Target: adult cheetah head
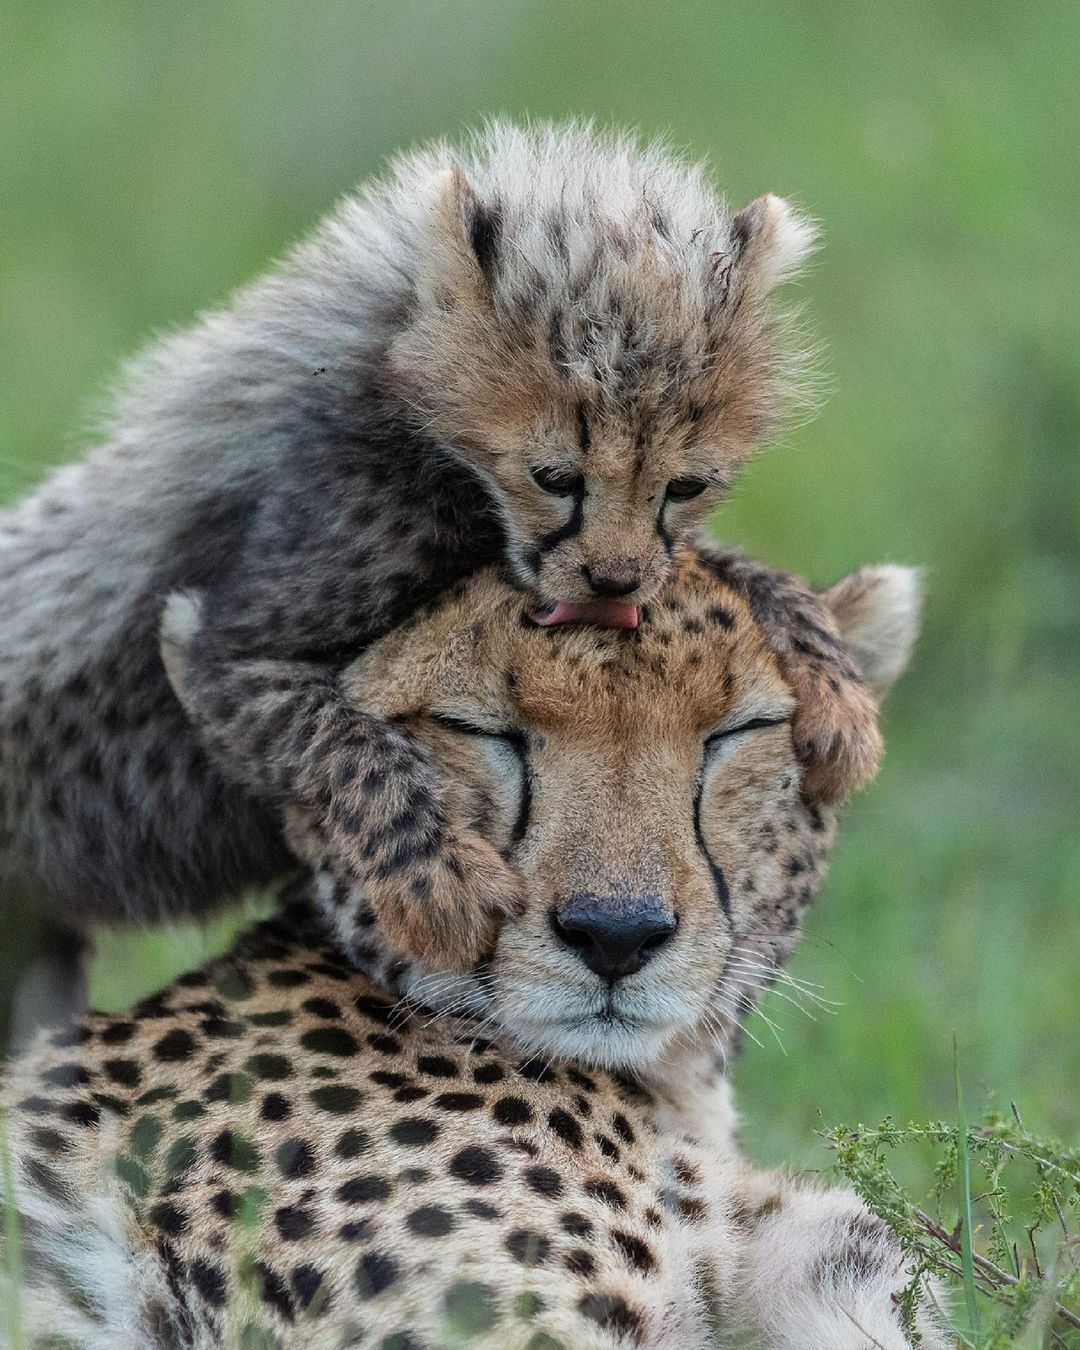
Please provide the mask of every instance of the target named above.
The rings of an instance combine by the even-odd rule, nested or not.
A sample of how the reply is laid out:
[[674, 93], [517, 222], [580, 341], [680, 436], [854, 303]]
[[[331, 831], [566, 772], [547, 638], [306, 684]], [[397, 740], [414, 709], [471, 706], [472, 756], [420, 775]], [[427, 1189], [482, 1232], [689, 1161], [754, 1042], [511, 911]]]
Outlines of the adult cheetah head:
[[[817, 888], [834, 835], [835, 809], [808, 796], [789, 728], [796, 702], [746, 602], [706, 560], [687, 550], [663, 592], [633, 632], [533, 626], [521, 596], [492, 574], [480, 575], [435, 609], [381, 642], [350, 667], [345, 684], [358, 705], [400, 723], [441, 765], [463, 810], [525, 875], [526, 911], [503, 927], [489, 962], [465, 975], [437, 971], [388, 951], [358, 893], [325, 871], [321, 893], [353, 958], [424, 1004], [473, 1010], [537, 1052], [610, 1066], [645, 1066], [678, 1041], [724, 1041], [792, 948], [800, 921]], [[917, 625], [913, 573], [886, 566], [859, 571], [824, 594], [845, 644], [879, 699], [905, 665]]]

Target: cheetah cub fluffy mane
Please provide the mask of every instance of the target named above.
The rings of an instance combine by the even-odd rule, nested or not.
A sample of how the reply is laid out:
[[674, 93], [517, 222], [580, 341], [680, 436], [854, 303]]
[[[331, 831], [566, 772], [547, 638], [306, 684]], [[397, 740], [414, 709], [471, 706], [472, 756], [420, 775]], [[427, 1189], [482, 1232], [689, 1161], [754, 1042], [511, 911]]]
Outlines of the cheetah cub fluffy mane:
[[[291, 812], [288, 833], [310, 869], [284, 896], [281, 916], [244, 934], [230, 952], [120, 1016], [94, 1015], [45, 1036], [8, 1073], [4, 1103], [21, 1248], [13, 1314], [28, 1334], [94, 1350], [158, 1347], [373, 1347], [379, 1350], [778, 1347], [784, 1350], [898, 1350], [907, 1344], [891, 1296], [908, 1281], [901, 1248], [851, 1194], [748, 1168], [737, 1153], [722, 1067], [743, 1014], [789, 952], [833, 839], [834, 811], [804, 791], [790, 731], [795, 701], [746, 598], [738, 556], [686, 553], [634, 632], [533, 626], [522, 595], [485, 573], [362, 656], [348, 671], [348, 696], [420, 738], [442, 773], [440, 793], [524, 873], [527, 899], [474, 970], [446, 972], [407, 958], [327, 857], [309, 815]], [[833, 626], [820, 640], [857, 655], [862, 678], [878, 698], [905, 664], [916, 624], [912, 575], [900, 568], [858, 572], [822, 596]], [[166, 620], [166, 666], [194, 713], [186, 672], [201, 637], [199, 600], [174, 599]], [[422, 900], [425, 874], [409, 819], [399, 821], [394, 859]], [[922, 1345], [940, 1350], [948, 1343], [930, 1312], [920, 1313]]]

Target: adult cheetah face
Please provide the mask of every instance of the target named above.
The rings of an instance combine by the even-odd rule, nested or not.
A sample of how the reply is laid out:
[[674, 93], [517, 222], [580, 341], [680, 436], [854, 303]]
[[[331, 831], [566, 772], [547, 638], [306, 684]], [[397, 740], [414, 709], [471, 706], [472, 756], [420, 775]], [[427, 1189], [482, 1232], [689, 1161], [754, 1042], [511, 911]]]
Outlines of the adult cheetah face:
[[[473, 1008], [532, 1050], [612, 1067], [655, 1063], [677, 1040], [725, 1039], [792, 945], [802, 915], [814, 895], [834, 833], [834, 812], [805, 799], [789, 726], [796, 702], [745, 602], [693, 553], [685, 552], [663, 592], [634, 631], [535, 627], [521, 596], [491, 575], [480, 576], [435, 611], [385, 640], [350, 667], [346, 687], [363, 707], [400, 722], [445, 769], [460, 807], [524, 874], [528, 903], [519, 918], [506, 922], [488, 963], [466, 976], [449, 976], [407, 962], [401, 989], [427, 1003]], [[911, 575], [899, 569], [867, 569], [828, 593], [868, 680], [879, 694], [902, 666], [911, 642]]]
[[509, 167], [481, 163], [448, 165], [434, 183], [413, 311], [387, 355], [392, 378], [425, 428], [485, 481], [500, 512], [514, 574], [550, 611], [614, 598], [629, 607], [652, 599], [670, 571], [673, 553], [726, 491], [738, 466], [790, 408], [799, 363], [788, 326], [769, 298], [775, 286], [795, 273], [812, 245], [814, 229], [785, 202], [770, 195], [731, 215], [698, 172], [655, 148], [646, 154], [584, 132], [573, 147], [562, 146], [556, 157], [541, 139], [522, 136]]

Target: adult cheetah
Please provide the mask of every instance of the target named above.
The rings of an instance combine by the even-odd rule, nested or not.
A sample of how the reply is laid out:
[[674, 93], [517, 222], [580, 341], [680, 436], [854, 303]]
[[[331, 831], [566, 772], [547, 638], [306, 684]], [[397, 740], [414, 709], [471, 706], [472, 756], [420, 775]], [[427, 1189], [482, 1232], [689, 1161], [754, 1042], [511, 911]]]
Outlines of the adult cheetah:
[[[532, 626], [521, 596], [494, 575], [481, 575], [359, 659], [348, 673], [348, 696], [421, 740], [443, 771], [442, 791], [527, 877], [527, 902], [476, 969], [440, 971], [400, 954], [299, 813], [289, 819], [291, 839], [309, 868], [283, 898], [281, 916], [246, 933], [230, 952], [120, 1016], [96, 1015], [49, 1034], [10, 1069], [4, 1095], [18, 1248], [9, 1248], [11, 1312], [33, 1345], [104, 1347], [508, 1347], [798, 1347], [805, 1350], [907, 1345], [891, 1296], [908, 1280], [900, 1247], [851, 1194], [748, 1168], [737, 1150], [723, 1066], [743, 1014], [789, 952], [834, 838], [834, 810], [815, 801], [791, 743], [794, 697], [739, 584], [739, 559], [686, 552], [666, 590], [631, 633]], [[837, 625], [820, 640], [855, 657], [871, 694], [879, 698], [905, 663], [915, 627], [911, 574], [889, 567], [856, 573], [824, 596]], [[200, 636], [197, 599], [174, 602], [167, 623], [167, 666], [197, 720], [199, 694], [185, 679]], [[401, 821], [397, 862], [422, 890], [422, 868], [408, 821]], [[921, 1314], [922, 1345], [940, 1350], [948, 1343], [929, 1312]]]

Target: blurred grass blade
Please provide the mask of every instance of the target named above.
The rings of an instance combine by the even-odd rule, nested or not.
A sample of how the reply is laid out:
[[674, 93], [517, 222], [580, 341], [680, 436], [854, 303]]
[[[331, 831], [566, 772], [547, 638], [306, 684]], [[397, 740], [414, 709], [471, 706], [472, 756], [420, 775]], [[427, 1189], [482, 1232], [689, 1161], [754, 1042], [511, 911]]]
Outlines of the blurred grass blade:
[[15, 1198], [13, 1176], [5, 1120], [0, 1114], [0, 1164], [2, 1176], [4, 1211], [3, 1278], [0, 1290], [3, 1296], [3, 1320], [6, 1325], [8, 1350], [23, 1350], [21, 1305], [23, 1281], [20, 1223]]
[[969, 1330], [975, 1332], [979, 1331], [979, 1315], [972, 1249], [973, 1233], [968, 1125], [959, 1072], [957, 1044], [954, 1036], [954, 1072], [957, 1114], [957, 1169], [961, 1226], [961, 1261], [966, 1308]]

